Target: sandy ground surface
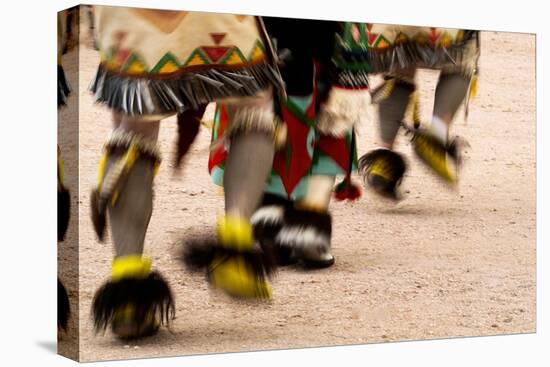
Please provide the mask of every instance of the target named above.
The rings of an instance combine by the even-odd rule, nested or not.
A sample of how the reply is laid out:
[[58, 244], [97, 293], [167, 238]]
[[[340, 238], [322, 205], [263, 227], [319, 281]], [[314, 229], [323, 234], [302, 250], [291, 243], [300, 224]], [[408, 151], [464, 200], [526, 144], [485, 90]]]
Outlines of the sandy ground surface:
[[[79, 153], [80, 159], [78, 177], [75, 162], [66, 162], [69, 188], [80, 182], [80, 195], [73, 188], [73, 210], [80, 214], [78, 244], [74, 219], [67, 243], [61, 244], [60, 275], [71, 279], [79, 271], [78, 294], [76, 282], [69, 288], [74, 310], [79, 296], [79, 319], [71, 319], [70, 332], [59, 343], [60, 350], [74, 350], [77, 320], [80, 328], [79, 353], [83, 361], [290, 348], [534, 332], [536, 327], [536, 292], [535, 253], [536, 249], [535, 110], [535, 36], [523, 34], [484, 32], [482, 36], [481, 72], [478, 97], [471, 105], [470, 118], [466, 124], [459, 112], [453, 131], [469, 139], [470, 145], [458, 192], [449, 191], [412, 157], [409, 141], [402, 135], [399, 139], [399, 148], [411, 165], [403, 184], [407, 197], [397, 205], [381, 201], [367, 192], [357, 203], [331, 203], [334, 222], [333, 249], [336, 265], [323, 271], [306, 272], [293, 268], [283, 268], [273, 281], [274, 299], [268, 303], [253, 304], [236, 302], [211, 291], [203, 277], [187, 273], [176, 259], [180, 248], [178, 240], [186, 231], [209, 230], [224, 206], [220, 190], [211, 183], [206, 167], [210, 132], [203, 127], [181, 174], [175, 176], [171, 165], [176, 129], [175, 119], [170, 119], [162, 124], [160, 142], [165, 159], [157, 178], [154, 211], [146, 241], [146, 253], [154, 258], [154, 266], [166, 276], [176, 297], [177, 317], [170, 329], [162, 329], [159, 335], [129, 344], [116, 340], [112, 334], [94, 335], [89, 310], [94, 291], [109, 277], [113, 252], [111, 243], [100, 244], [95, 239], [89, 215], [89, 193], [95, 182], [100, 149], [110, 129], [110, 116], [107, 110], [94, 104], [86, 89], [98, 62], [97, 52], [85, 46], [80, 49], [80, 87], [72, 98], [80, 97]], [[437, 73], [423, 70], [419, 75], [423, 117], [429, 117]], [[376, 146], [377, 130], [375, 121], [369, 121], [358, 130], [360, 155]], [[64, 131], [59, 139], [65, 154], [76, 145]], [[74, 256], [63, 255], [63, 249], [78, 250], [78, 268]], [[67, 69], [76, 67], [70, 60]], [[71, 75], [69, 82], [78, 85]]]

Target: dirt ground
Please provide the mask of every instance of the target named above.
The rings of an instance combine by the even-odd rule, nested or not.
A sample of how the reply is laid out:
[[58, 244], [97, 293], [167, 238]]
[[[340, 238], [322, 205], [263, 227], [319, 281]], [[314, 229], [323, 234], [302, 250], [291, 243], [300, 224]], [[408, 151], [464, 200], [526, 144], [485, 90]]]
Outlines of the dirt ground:
[[[176, 129], [175, 118], [167, 120], [161, 126], [160, 143], [165, 160], [157, 177], [154, 210], [146, 241], [146, 254], [152, 256], [154, 267], [166, 276], [176, 297], [177, 317], [169, 330], [165, 328], [156, 336], [129, 344], [116, 340], [112, 334], [94, 335], [89, 310], [94, 291], [109, 277], [113, 252], [110, 240], [103, 245], [96, 241], [89, 216], [89, 193], [95, 182], [100, 149], [110, 130], [109, 111], [93, 103], [87, 88], [97, 65], [99, 55], [85, 43], [81, 48], [79, 82], [69, 74], [69, 82], [78, 87], [71, 98], [80, 97], [78, 143], [80, 163], [77, 171], [76, 161], [65, 162], [68, 185], [73, 194], [73, 212], [79, 212], [78, 229], [73, 219], [67, 242], [60, 244], [60, 276], [68, 280], [73, 309], [80, 311], [78, 320], [72, 317], [69, 333], [60, 341], [59, 350], [73, 353], [78, 321], [80, 329], [79, 348], [80, 360], [87, 361], [275, 349], [536, 332], [536, 172], [535, 39], [533, 35], [490, 32], [483, 32], [478, 96], [471, 105], [467, 124], [460, 111], [452, 131], [470, 142], [458, 192], [450, 191], [418, 163], [405, 136], [399, 136], [399, 148], [411, 165], [402, 186], [407, 198], [396, 205], [382, 201], [367, 191], [357, 203], [331, 203], [334, 222], [333, 249], [336, 265], [322, 271], [306, 272], [292, 267], [282, 269], [272, 282], [274, 299], [266, 303], [236, 302], [210, 290], [204, 278], [185, 271], [176, 258], [180, 249], [178, 239], [187, 231], [209, 231], [224, 206], [221, 191], [211, 183], [207, 170], [210, 132], [203, 127], [181, 173], [175, 175], [171, 165]], [[421, 71], [418, 76], [423, 117], [429, 118], [437, 74], [431, 71]], [[377, 136], [376, 121], [370, 120], [360, 127], [358, 137], [360, 155], [375, 147]], [[76, 144], [67, 126], [60, 136], [61, 151], [68, 156]], [[74, 70], [77, 61], [66, 54], [67, 70]], [[63, 255], [73, 248], [75, 256]], [[62, 113], [74, 111], [74, 106]]]

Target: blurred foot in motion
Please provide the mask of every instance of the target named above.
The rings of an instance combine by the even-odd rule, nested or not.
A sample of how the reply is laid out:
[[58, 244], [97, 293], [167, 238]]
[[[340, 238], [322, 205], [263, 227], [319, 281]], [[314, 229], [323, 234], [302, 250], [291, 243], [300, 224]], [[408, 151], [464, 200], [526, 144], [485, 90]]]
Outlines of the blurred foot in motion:
[[151, 271], [151, 260], [138, 255], [129, 255], [115, 258], [112, 265], [112, 277], [95, 293], [92, 305], [94, 324], [96, 332], [104, 331], [110, 324], [113, 334], [122, 339], [134, 339], [152, 335], [157, 332], [161, 324], [168, 324], [175, 311], [173, 299], [170, 289], [165, 279], [157, 272]]
[[[404, 123], [406, 112], [411, 111], [414, 128], [406, 128], [412, 137], [411, 141], [415, 155], [446, 183], [454, 187], [458, 181], [459, 171], [462, 160], [461, 151], [464, 142], [461, 138], [449, 140], [449, 129], [460, 105], [465, 99], [475, 93], [477, 77], [477, 63], [479, 56], [478, 32], [465, 30], [377, 24], [370, 24], [368, 28], [369, 38], [375, 40], [369, 44], [369, 49], [375, 57], [371, 61], [374, 73], [384, 73], [384, 83], [373, 92], [373, 101], [378, 104], [378, 115], [381, 142], [380, 148], [393, 150], [397, 133]], [[428, 127], [420, 125], [419, 96], [415, 79], [418, 68], [438, 69], [440, 73], [435, 92], [432, 120]], [[362, 171], [366, 184], [376, 192], [390, 198], [396, 176], [377, 166], [376, 161], [382, 161], [379, 149], [362, 156], [363, 167]], [[400, 58], [404, 62], [398, 63], [389, 62], [401, 52], [407, 53], [409, 49], [422, 50], [422, 52], [412, 53]], [[377, 38], [384, 38], [390, 43], [389, 47], [379, 48]], [[402, 172], [401, 165], [395, 160], [390, 171]], [[420, 37], [410, 35], [424, 35], [433, 41], [428, 43], [419, 43]], [[386, 176], [372, 171], [386, 172]]]

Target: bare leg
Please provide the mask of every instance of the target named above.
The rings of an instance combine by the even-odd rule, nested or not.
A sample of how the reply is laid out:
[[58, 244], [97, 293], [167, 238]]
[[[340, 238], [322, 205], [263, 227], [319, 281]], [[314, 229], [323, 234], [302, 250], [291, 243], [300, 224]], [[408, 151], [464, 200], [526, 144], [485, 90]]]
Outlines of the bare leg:
[[243, 133], [233, 137], [231, 141], [230, 154], [227, 160], [224, 176], [225, 200], [226, 212], [227, 214], [249, 219], [259, 204], [262, 197], [268, 175], [271, 170], [274, 154], [274, 150], [273, 137], [261, 132], [251, 132], [249, 133]]
[[[388, 96], [379, 102], [378, 111], [381, 141], [380, 145], [389, 149], [393, 149], [394, 142], [408, 107], [410, 98], [415, 88], [414, 84], [408, 83], [396, 78], [395, 84]], [[413, 80], [416, 73], [416, 69], [404, 70], [398, 74], [400, 78], [405, 78], [409, 80]]]
[[[149, 159], [137, 159], [129, 174], [124, 189], [120, 191], [116, 205], [108, 205], [108, 212], [112, 237], [115, 248], [116, 257], [134, 254], [142, 254], [145, 236], [152, 213], [154, 163]], [[160, 121], [140, 121], [123, 116], [120, 121], [120, 130], [137, 134], [143, 139], [153, 144], [157, 143]], [[124, 153], [112, 154], [108, 159], [106, 169], [108, 173], [110, 168]]]
[[436, 88], [432, 124], [430, 129], [432, 133], [443, 142], [446, 143], [448, 139], [448, 129], [457, 111], [465, 97], [469, 87], [470, 78], [458, 73], [456, 74], [441, 74]]
[[335, 176], [318, 175], [314, 175], [308, 178], [308, 187], [305, 195], [297, 204], [298, 207], [319, 212], [326, 212], [328, 209], [333, 190], [335, 180]]
[[271, 91], [266, 91], [252, 97], [242, 98], [226, 103], [231, 116], [231, 124], [227, 133], [230, 140], [229, 154], [224, 173], [225, 205], [226, 215], [218, 220], [217, 233], [217, 243], [214, 249], [215, 254], [208, 264], [209, 279], [214, 286], [233, 296], [253, 298], [271, 298], [271, 289], [265, 278], [271, 271], [269, 258], [255, 248], [255, 240], [250, 219], [260, 202], [268, 175], [271, 169], [274, 155], [274, 124], [273, 103]]
[[113, 129], [116, 129], [120, 127], [121, 122], [124, 115], [118, 112], [114, 111], [112, 113]]

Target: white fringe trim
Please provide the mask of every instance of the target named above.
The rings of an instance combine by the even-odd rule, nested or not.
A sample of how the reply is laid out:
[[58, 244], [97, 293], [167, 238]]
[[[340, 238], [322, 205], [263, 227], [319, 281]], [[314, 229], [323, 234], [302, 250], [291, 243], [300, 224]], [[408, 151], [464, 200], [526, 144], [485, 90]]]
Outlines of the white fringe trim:
[[323, 248], [327, 250], [330, 249], [330, 238], [311, 227], [297, 226], [291, 227], [283, 227], [276, 237], [276, 242], [291, 247], [303, 249], [312, 246]]
[[371, 118], [371, 96], [368, 89], [349, 89], [333, 87], [330, 91], [327, 102], [322, 106], [318, 117], [317, 126], [318, 130], [323, 134], [338, 137], [343, 137], [354, 125]]
[[106, 147], [122, 147], [129, 148], [130, 145], [135, 143], [137, 146], [140, 152], [147, 154], [155, 158], [159, 163], [162, 159], [161, 153], [157, 143], [155, 142], [148, 141], [139, 134], [133, 132], [120, 129], [113, 130], [106, 143]]
[[252, 225], [255, 226], [259, 224], [277, 224], [282, 223], [284, 215], [284, 207], [275, 205], [271, 205], [262, 207], [255, 212], [252, 216], [250, 220]]

